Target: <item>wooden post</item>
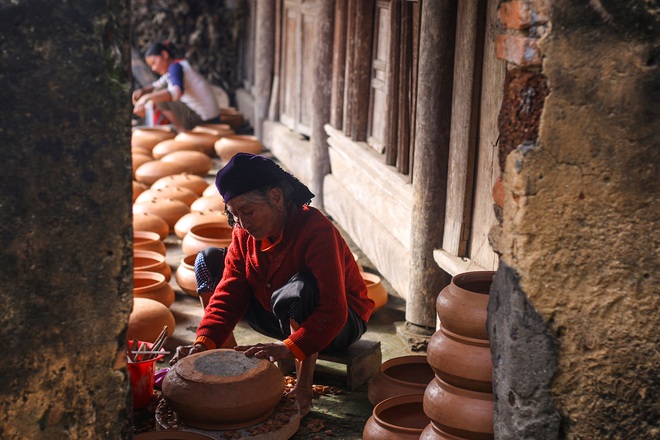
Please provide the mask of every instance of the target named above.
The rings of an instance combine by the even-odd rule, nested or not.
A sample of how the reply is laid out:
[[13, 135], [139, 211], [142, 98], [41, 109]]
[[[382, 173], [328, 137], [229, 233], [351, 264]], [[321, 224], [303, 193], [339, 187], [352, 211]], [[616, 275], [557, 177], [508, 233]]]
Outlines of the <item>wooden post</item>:
[[413, 170], [413, 202], [411, 242], [412, 253], [410, 283], [410, 297], [406, 305], [406, 321], [417, 326], [434, 328], [436, 323], [435, 302], [437, 295], [448, 281], [448, 275], [439, 268], [433, 257], [433, 249], [441, 247], [444, 223], [451, 113], [455, 34], [457, 6], [455, 1], [428, 2], [423, 2], [421, 18], [416, 137]]
[[256, 20], [255, 55], [254, 64], [255, 68], [254, 77], [254, 96], [255, 102], [254, 113], [254, 128], [256, 136], [261, 139], [263, 130], [263, 121], [267, 120], [270, 100], [274, 69], [276, 11], [275, 0], [261, 0], [256, 3]]

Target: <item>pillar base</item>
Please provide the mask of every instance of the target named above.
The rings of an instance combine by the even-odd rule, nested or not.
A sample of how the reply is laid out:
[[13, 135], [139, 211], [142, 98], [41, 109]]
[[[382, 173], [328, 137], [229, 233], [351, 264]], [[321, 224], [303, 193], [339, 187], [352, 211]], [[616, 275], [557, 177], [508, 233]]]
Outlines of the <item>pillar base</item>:
[[395, 323], [396, 332], [398, 336], [402, 338], [404, 342], [411, 351], [416, 352], [426, 351], [428, 343], [435, 332], [435, 328], [429, 328], [416, 325], [406, 321], [400, 321]]

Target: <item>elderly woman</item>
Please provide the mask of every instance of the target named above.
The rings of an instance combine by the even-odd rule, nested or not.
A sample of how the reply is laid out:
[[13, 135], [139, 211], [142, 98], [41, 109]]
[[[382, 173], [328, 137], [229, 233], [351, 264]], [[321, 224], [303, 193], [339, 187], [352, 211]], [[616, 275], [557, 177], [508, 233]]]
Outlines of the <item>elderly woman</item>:
[[247, 355], [276, 361], [288, 358], [296, 358], [297, 383], [293, 391], [303, 417], [310, 411], [313, 396], [312, 379], [318, 353], [343, 350], [362, 336], [374, 305], [351, 252], [340, 233], [322, 213], [309, 205], [313, 195], [306, 186], [271, 160], [262, 156], [238, 153], [217, 174], [216, 185], [225, 202], [230, 222], [234, 227], [232, 241], [224, 261], [225, 266], [220, 280], [208, 302], [193, 345], [178, 348], [172, 362], [190, 354], [220, 347], [231, 334], [236, 324], [243, 319], [260, 333], [279, 340], [278, 342], [234, 347]]

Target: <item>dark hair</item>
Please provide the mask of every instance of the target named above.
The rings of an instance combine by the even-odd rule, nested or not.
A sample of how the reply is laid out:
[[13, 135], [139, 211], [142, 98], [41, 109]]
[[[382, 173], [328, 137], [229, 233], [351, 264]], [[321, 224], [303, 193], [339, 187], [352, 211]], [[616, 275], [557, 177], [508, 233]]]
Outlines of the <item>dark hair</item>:
[[158, 42], [151, 44], [145, 53], [145, 57], [150, 56], [157, 56], [161, 55], [163, 51], [167, 52], [169, 54], [170, 58], [174, 58], [175, 48], [171, 43], [167, 41]]

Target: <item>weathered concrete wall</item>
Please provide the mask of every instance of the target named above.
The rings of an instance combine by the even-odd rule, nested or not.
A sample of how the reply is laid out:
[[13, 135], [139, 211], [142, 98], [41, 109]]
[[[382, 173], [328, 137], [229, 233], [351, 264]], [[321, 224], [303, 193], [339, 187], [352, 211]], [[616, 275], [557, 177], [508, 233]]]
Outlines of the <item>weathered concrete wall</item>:
[[0, 5], [0, 103], [0, 169], [0, 337], [3, 352], [0, 375], [0, 439], [115, 439], [132, 437], [129, 382], [125, 367], [124, 343], [126, 326], [132, 303], [130, 107], [129, 1], [101, 2], [93, 0], [70, 2], [46, 0], [17, 0]]
[[[540, 46], [548, 88], [537, 140], [519, 146], [507, 157], [504, 185], [506, 189], [501, 247], [503, 265], [495, 282], [490, 330], [496, 330], [500, 341], [493, 344], [496, 379], [496, 431], [502, 439], [541, 438], [657, 438], [660, 434], [658, 426], [658, 394], [660, 390], [660, 342], [657, 250], [659, 246], [657, 195], [660, 191], [657, 104], [660, 100], [658, 46], [659, 12], [646, 1], [604, 1], [576, 2], [557, 0], [543, 3], [551, 4], [551, 30]], [[525, 427], [533, 416], [553, 420], [552, 410], [531, 405], [516, 392], [522, 389], [542, 394], [550, 388], [554, 405], [561, 417], [561, 427], [528, 436]], [[552, 362], [556, 343], [556, 372], [551, 382], [545, 369], [521, 379], [512, 365], [497, 358], [497, 354], [530, 358]], [[531, 351], [527, 343], [540, 334], [534, 324], [537, 314], [544, 320], [549, 332], [541, 339], [547, 348]]]

